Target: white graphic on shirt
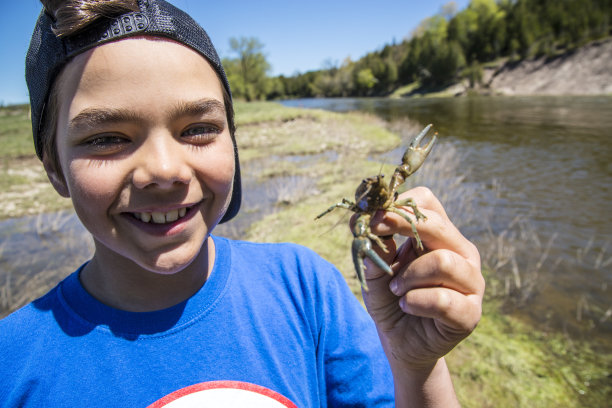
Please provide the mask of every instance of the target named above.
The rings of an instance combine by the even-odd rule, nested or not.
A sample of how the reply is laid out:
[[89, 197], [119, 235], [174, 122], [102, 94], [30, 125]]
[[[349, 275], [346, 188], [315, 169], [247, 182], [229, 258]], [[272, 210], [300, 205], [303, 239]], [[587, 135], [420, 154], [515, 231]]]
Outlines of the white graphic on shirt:
[[148, 408], [193, 408], [197, 407], [216, 408], [246, 407], [255, 408], [298, 408], [290, 400], [278, 393], [262, 386], [249, 383], [234, 381], [216, 381], [196, 384], [176, 391], [166, 396], [149, 406]]

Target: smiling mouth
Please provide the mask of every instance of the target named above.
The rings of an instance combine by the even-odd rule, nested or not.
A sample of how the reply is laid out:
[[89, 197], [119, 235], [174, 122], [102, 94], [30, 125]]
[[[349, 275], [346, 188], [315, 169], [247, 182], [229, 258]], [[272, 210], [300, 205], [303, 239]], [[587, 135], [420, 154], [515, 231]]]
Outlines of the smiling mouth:
[[191, 207], [184, 207], [182, 208], [176, 209], [166, 212], [137, 212], [131, 213], [136, 219], [142, 222], [147, 223], [162, 224], [171, 223], [179, 219], [184, 217]]

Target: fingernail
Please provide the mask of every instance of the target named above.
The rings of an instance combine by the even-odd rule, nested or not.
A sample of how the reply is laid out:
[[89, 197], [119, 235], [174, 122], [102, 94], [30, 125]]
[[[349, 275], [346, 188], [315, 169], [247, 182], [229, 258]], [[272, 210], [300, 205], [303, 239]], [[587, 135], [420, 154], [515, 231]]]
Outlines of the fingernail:
[[396, 279], [393, 280], [392, 279], [389, 285], [391, 292], [395, 294], [396, 295], [398, 295], [399, 285]]
[[406, 311], [407, 305], [406, 301], [404, 297], [402, 297], [399, 302], [399, 305], [402, 310]]

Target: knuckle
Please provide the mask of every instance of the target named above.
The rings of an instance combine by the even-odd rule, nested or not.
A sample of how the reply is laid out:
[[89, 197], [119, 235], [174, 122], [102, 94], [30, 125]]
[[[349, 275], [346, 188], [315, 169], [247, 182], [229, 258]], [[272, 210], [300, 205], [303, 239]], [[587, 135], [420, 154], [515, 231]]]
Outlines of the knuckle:
[[480, 321], [482, 314], [482, 306], [478, 301], [473, 307], [471, 312], [468, 316], [462, 323], [462, 328], [466, 333], [470, 333], [474, 331]]
[[418, 186], [414, 188], [415, 193], [424, 204], [430, 203], [436, 199], [434, 194], [433, 193], [428, 187], [424, 186]]
[[472, 242], [470, 241], [468, 241], [469, 249], [470, 254], [472, 259], [477, 260], [479, 263], [480, 261], [480, 253], [477, 246]]
[[451, 273], [457, 269], [457, 263], [455, 257], [451, 251], [445, 250], [439, 250], [435, 251], [436, 257], [436, 269], [443, 272], [447, 273]]
[[445, 290], [437, 290], [432, 294], [433, 296], [432, 303], [437, 311], [442, 314], [446, 316], [449, 314], [452, 308], [452, 298], [449, 293]]

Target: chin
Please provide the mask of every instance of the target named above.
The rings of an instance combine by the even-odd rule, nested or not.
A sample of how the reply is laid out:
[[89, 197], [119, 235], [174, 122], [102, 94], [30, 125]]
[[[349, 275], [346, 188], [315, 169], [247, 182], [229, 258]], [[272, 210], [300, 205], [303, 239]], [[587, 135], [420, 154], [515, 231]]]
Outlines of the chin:
[[156, 257], [143, 260], [144, 262], [140, 264], [141, 267], [159, 275], [173, 275], [181, 272], [187, 269], [194, 269], [193, 273], [200, 269], [204, 273], [208, 267], [208, 256], [207, 245], [209, 236], [208, 233], [200, 239], [199, 239], [156, 254]]
[[159, 275], [173, 275], [181, 272], [187, 268], [192, 265], [198, 254], [186, 260], [180, 260], [174, 259], [170, 260], [158, 259], [156, 263], [150, 264], [142, 264], [140, 265], [142, 268]]

